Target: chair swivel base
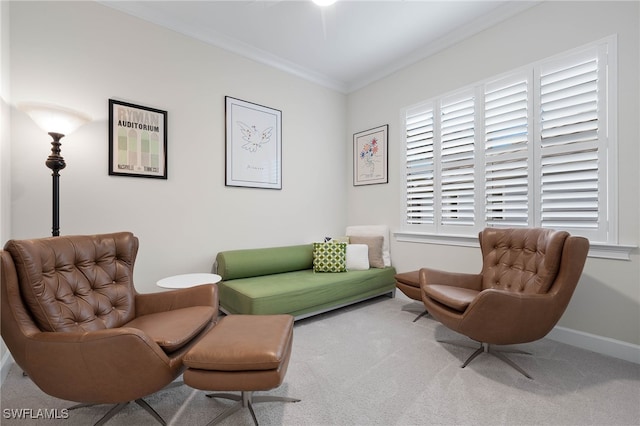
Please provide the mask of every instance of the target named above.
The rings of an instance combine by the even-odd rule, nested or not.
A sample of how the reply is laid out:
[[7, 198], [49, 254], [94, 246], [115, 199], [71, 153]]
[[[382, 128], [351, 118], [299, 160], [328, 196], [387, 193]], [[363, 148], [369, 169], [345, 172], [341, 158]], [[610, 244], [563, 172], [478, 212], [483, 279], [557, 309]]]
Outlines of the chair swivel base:
[[[104, 424], [124, 408], [129, 402], [115, 404], [94, 426], [100, 426]], [[135, 402], [153, 416], [161, 425], [166, 426], [166, 422], [164, 420], [147, 402], [140, 398], [134, 401]], [[79, 403], [67, 409], [72, 410], [80, 408], [93, 406], [99, 404], [91, 403]], [[174, 381], [161, 390], [167, 390], [184, 385], [183, 381]]]
[[[126, 406], [130, 403], [128, 402], [123, 402], [115, 405], [97, 422], [96, 422], [94, 426], [99, 426], [103, 425], [122, 410]], [[143, 408], [157, 420], [161, 425], [166, 426], [166, 422], [164, 420], [147, 402], [142, 399], [138, 399], [133, 401]], [[92, 406], [97, 404], [87, 403], [83, 403], [72, 406], [69, 410]]]
[[428, 316], [429, 314], [430, 313], [426, 310], [425, 310], [416, 317], [412, 322], [416, 322], [417, 321], [424, 316]]
[[268, 402], [298, 402], [301, 400], [287, 397], [271, 396], [266, 395], [262, 396], [253, 396], [253, 392], [249, 391], [242, 391], [241, 395], [226, 393], [213, 393], [205, 395], [211, 398], [218, 398], [227, 399], [240, 402], [230, 407], [213, 419], [207, 426], [213, 426], [237, 411], [242, 408], [248, 408], [254, 421], [255, 426], [259, 426], [252, 404]]
[[[411, 322], [415, 322], [417, 321], [421, 318], [429, 315], [429, 312], [426, 310], [424, 310], [416, 316], [414, 320]], [[404, 311], [415, 313], [417, 313], [419, 312], [414, 309], [413, 310], [411, 305], [407, 305], [402, 308], [403, 312]]]
[[[461, 366], [461, 368], [465, 368], [469, 363], [479, 355], [484, 352], [492, 355], [504, 362], [529, 379], [533, 379], [532, 376], [510, 359], [506, 357], [503, 353], [513, 353], [518, 354], [531, 355], [531, 353], [516, 349], [496, 349], [492, 345], [485, 343], [480, 343], [480, 347], [477, 348], [475, 352], [473, 352]], [[438, 342], [451, 344], [456, 346], [471, 347], [476, 347], [467, 343], [444, 340], [438, 340]]]

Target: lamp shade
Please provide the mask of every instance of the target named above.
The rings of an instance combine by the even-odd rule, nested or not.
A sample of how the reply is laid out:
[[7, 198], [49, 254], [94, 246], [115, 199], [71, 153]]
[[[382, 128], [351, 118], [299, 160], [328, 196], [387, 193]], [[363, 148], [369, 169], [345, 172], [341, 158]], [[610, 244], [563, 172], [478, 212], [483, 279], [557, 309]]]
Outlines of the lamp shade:
[[52, 132], [67, 135], [71, 133], [82, 125], [91, 120], [89, 116], [80, 112], [53, 104], [29, 102], [17, 104], [17, 108], [29, 115], [32, 120], [43, 130], [48, 133]]

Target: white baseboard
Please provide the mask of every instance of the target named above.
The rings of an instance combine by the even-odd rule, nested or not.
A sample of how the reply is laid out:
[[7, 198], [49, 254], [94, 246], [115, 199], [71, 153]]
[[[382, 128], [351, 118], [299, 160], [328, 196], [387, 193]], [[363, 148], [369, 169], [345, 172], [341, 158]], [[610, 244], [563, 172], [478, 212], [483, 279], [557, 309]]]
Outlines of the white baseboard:
[[640, 346], [626, 342], [571, 329], [562, 327], [555, 327], [546, 337], [552, 340], [567, 344], [598, 353], [638, 364], [640, 364]]
[[12, 365], [13, 365], [14, 361], [9, 351], [7, 349], [6, 351], [3, 357], [2, 357], [0, 373], [0, 386], [5, 380]]

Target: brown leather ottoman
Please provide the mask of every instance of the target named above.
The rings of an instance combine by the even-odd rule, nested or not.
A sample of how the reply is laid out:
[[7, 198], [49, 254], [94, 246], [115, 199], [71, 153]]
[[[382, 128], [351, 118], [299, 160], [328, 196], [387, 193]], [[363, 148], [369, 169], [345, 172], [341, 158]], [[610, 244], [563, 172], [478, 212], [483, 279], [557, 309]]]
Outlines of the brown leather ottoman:
[[289, 315], [229, 315], [221, 319], [215, 327], [184, 356], [184, 364], [188, 367], [183, 376], [185, 384], [197, 389], [213, 391], [240, 391], [241, 395], [224, 393], [207, 394], [208, 397], [229, 399], [239, 401], [213, 419], [208, 425], [214, 425], [243, 407], [248, 407], [256, 425], [259, 425], [252, 405], [261, 402], [299, 402], [299, 399], [271, 396], [252, 396], [253, 391], [264, 391], [278, 387], [283, 381], [291, 355], [293, 336], [293, 317]]
[[[419, 270], [409, 272], [401, 273], [395, 275], [396, 287], [400, 290], [407, 296], [410, 298], [421, 302], [422, 300], [419, 278]], [[414, 323], [423, 316], [428, 315], [428, 311], [425, 311], [419, 314], [413, 321]]]

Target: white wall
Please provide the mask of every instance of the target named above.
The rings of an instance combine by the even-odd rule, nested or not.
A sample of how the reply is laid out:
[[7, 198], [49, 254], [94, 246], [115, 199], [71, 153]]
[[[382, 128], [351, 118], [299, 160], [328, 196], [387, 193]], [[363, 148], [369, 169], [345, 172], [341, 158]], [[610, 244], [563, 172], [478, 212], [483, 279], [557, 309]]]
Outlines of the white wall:
[[[6, 241], [10, 236], [10, 229], [11, 225], [10, 214], [11, 210], [10, 165], [10, 108], [9, 49], [9, 2], [0, 2], [0, 123], [0, 242]], [[9, 355], [6, 347], [3, 341], [0, 341], [0, 364], [2, 367], [0, 377], [3, 382], [8, 369], [4, 366], [9, 364], [4, 361]]]
[[[389, 185], [350, 188], [349, 193], [348, 223], [389, 223], [393, 230], [400, 230], [403, 218], [401, 191], [402, 159], [400, 109], [405, 107], [464, 86], [611, 35], [618, 34], [619, 76], [619, 163], [618, 172], [620, 191], [619, 237], [622, 244], [637, 245], [640, 240], [639, 217], [640, 210], [638, 185], [640, 177], [637, 165], [640, 158], [639, 100], [640, 2], [544, 2], [496, 26], [348, 96], [348, 128], [351, 133], [388, 123], [390, 127]], [[559, 326], [636, 345], [640, 344], [640, 259], [635, 248], [629, 262], [589, 258], [581, 281]], [[392, 239], [392, 255], [395, 266], [401, 273], [424, 266], [477, 273], [482, 265], [478, 249], [414, 243], [399, 242]]]
[[[62, 153], [68, 165], [61, 173], [61, 235], [130, 230], [140, 237], [141, 244], [135, 271], [136, 285], [141, 292], [158, 291], [154, 283], [161, 277], [181, 273], [210, 271], [216, 252], [227, 249], [309, 243], [330, 234], [343, 234], [346, 223], [346, 190], [347, 160], [343, 151], [346, 132], [346, 96], [285, 73], [137, 19], [92, 2], [12, 2], [11, 7], [11, 89], [13, 102], [32, 100], [59, 104], [91, 114], [95, 120], [62, 140]], [[282, 190], [225, 187], [224, 96], [227, 95], [282, 110]], [[168, 180], [108, 176], [108, 98], [113, 98], [168, 111]], [[11, 119], [12, 159], [12, 238], [48, 237], [51, 231], [51, 173], [43, 164], [50, 151], [50, 139], [24, 114], [13, 107]]]

